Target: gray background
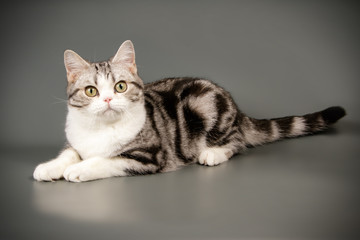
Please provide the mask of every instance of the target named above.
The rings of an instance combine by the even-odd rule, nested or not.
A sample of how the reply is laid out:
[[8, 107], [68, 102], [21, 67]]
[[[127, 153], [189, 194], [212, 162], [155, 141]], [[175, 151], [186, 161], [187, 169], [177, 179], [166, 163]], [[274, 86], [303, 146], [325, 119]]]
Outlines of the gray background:
[[[1, 190], [0, 239], [62, 239], [66, 238], [109, 239], [279, 239], [348, 239], [360, 237], [359, 224], [359, 152], [360, 129], [359, 122], [360, 28], [359, 5], [354, 1], [144, 1], [21, 1], [3, 4], [0, 11], [1, 28], [1, 68], [0, 121]], [[139, 73], [145, 83], [169, 76], [199, 76], [209, 78], [230, 91], [241, 109], [251, 117], [266, 118], [313, 112], [334, 105], [340, 105], [346, 108], [348, 115], [332, 130], [325, 134], [279, 142], [253, 149], [243, 156], [237, 156], [227, 163], [214, 168], [203, 167], [196, 165], [172, 173], [141, 177], [117, 178], [80, 184], [73, 184], [62, 181], [54, 183], [36, 183], [31, 177], [34, 166], [55, 156], [65, 142], [64, 127], [66, 112], [66, 83], [63, 55], [64, 49], [72, 49], [86, 59], [93, 61], [104, 60], [112, 56], [123, 41], [131, 38], [135, 46]]]

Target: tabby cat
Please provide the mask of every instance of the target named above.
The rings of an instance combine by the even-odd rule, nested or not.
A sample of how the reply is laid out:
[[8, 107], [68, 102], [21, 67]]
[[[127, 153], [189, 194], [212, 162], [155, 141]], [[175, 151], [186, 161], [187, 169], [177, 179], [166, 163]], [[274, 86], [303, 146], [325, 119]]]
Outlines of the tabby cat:
[[107, 61], [95, 63], [90, 63], [71, 50], [65, 50], [64, 59], [67, 75], [68, 112], [66, 122], [67, 147], [55, 159], [37, 166], [33, 175], [37, 181], [51, 181], [63, 178], [72, 182], [79, 182], [118, 176], [140, 175], [172, 171], [182, 166], [198, 162], [203, 165], [214, 166], [226, 161], [234, 155], [243, 152], [248, 147], [276, 141], [280, 139], [312, 134], [324, 130], [346, 114], [342, 107], [331, 107], [322, 111], [305, 115], [259, 120], [247, 116], [239, 110], [228, 92], [210, 81], [199, 78], [169, 78], [145, 85], [138, 75], [133, 44], [128, 40], [121, 45], [114, 57]]

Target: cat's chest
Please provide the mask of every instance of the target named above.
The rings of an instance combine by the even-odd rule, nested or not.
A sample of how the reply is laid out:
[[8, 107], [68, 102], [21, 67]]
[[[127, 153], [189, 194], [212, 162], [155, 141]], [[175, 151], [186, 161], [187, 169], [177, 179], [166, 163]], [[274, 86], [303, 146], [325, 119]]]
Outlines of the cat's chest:
[[139, 105], [134, 107], [127, 111], [127, 115], [122, 115], [122, 117], [117, 120], [108, 121], [90, 116], [90, 117], [75, 109], [70, 108], [67, 117], [66, 126], [65, 130], [67, 139], [69, 143], [80, 155], [82, 159], [86, 159], [94, 157], [114, 157], [117, 153], [121, 152], [121, 149], [136, 137], [144, 126], [146, 118], [146, 112], [143, 105]]
[[100, 129], [96, 129], [76, 128], [70, 126], [67, 130], [67, 137], [69, 142], [73, 148], [75, 148], [82, 158], [85, 159], [97, 156], [106, 157], [110, 157], [116, 149], [121, 148], [122, 142], [121, 132], [119, 128], [115, 127], [104, 127]]
[[109, 126], [103, 126], [95, 129], [82, 126], [73, 126], [71, 125], [67, 127], [66, 132], [67, 138], [70, 144], [80, 155], [83, 159], [87, 159], [93, 157], [113, 157], [115, 152], [117, 152], [125, 145], [135, 137], [137, 133], [136, 129], [127, 129], [119, 125], [114, 124]]

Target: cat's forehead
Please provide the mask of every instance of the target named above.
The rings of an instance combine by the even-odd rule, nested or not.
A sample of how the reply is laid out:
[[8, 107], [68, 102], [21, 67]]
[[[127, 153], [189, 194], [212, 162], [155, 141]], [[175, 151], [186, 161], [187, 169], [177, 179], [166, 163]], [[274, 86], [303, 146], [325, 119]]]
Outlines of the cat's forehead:
[[101, 62], [93, 63], [93, 68], [94, 66], [96, 73], [94, 74], [101, 75], [99, 74], [107, 75], [111, 73], [112, 71], [110, 70], [112, 70], [109, 62], [105, 61], [103, 62]]
[[120, 64], [112, 64], [111, 61], [104, 61], [102, 62], [97, 62], [92, 64], [93, 72], [93, 73], [96, 77], [94, 78], [100, 78], [114, 81], [117, 79], [121, 78], [125, 80], [130, 80], [134, 77], [132, 73], [129, 71], [128, 67], [119, 65]]
[[121, 80], [124, 80], [130, 82], [142, 82], [139, 78], [135, 76], [129, 71], [128, 67], [118, 64], [114, 64], [110, 61], [104, 61], [98, 62], [90, 63], [90, 66], [84, 71], [78, 75], [77, 81], [70, 84], [74, 87], [78, 88], [82, 88], [88, 86], [93, 86], [103, 88], [111, 87], [112, 88], [115, 83]]

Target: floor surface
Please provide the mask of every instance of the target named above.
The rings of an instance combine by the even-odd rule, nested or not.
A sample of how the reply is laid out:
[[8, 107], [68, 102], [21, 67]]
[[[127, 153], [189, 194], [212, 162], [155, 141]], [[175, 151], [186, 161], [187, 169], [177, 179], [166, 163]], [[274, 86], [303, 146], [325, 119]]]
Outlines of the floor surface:
[[360, 200], [359, 187], [359, 124], [350, 122], [345, 119], [334, 129], [325, 134], [283, 141], [251, 149], [244, 155], [234, 157], [228, 162], [216, 167], [205, 167], [198, 165], [193, 165], [171, 173], [134, 177], [115, 178], [83, 183], [71, 183], [63, 181], [45, 183], [32, 180], [32, 172], [37, 164], [56, 155], [57, 149], [49, 148], [2, 149], [1, 154], [1, 224], [0, 239], [178, 239], [359, 239], [359, 204]]

